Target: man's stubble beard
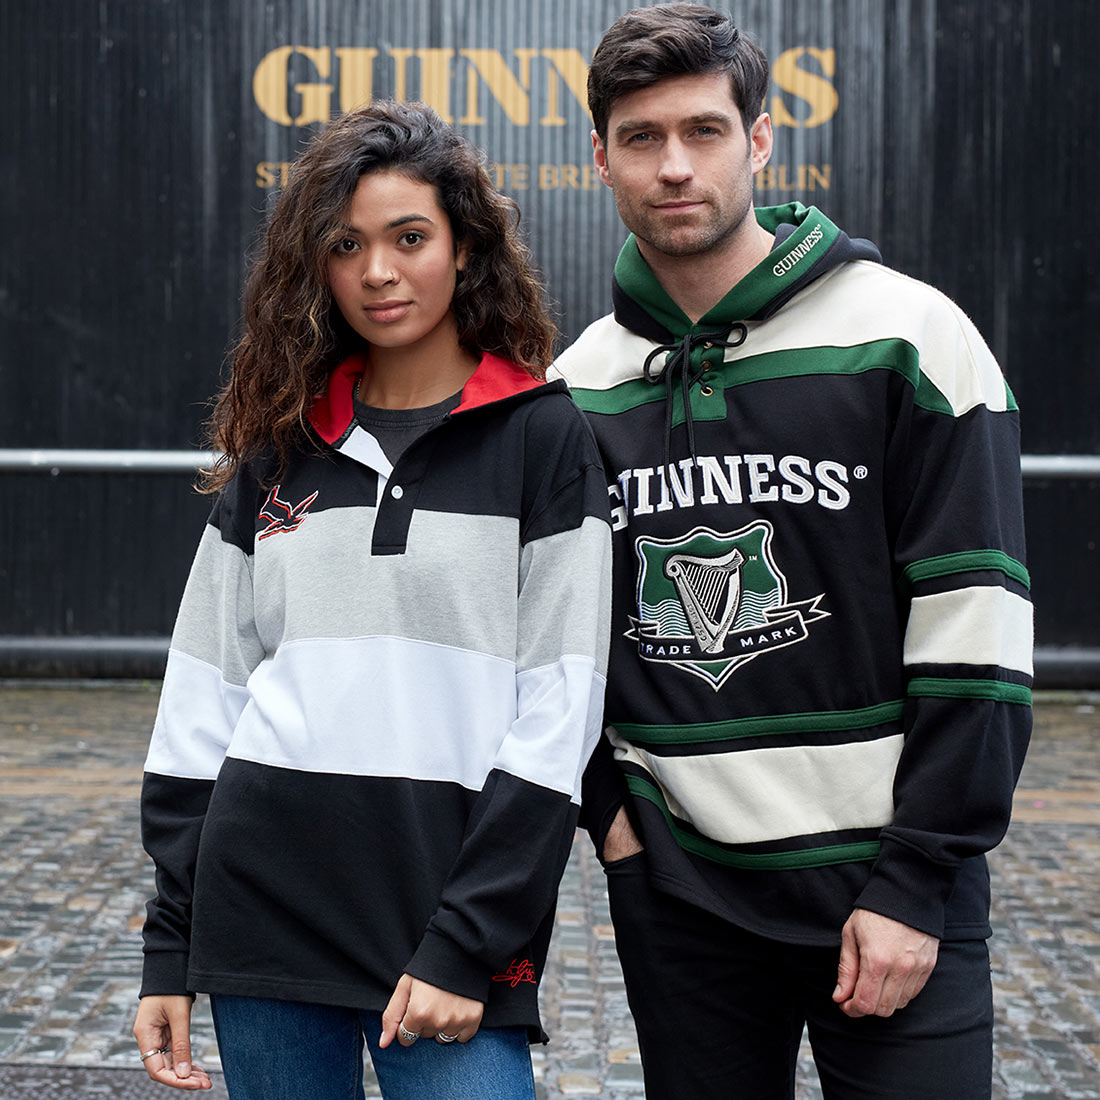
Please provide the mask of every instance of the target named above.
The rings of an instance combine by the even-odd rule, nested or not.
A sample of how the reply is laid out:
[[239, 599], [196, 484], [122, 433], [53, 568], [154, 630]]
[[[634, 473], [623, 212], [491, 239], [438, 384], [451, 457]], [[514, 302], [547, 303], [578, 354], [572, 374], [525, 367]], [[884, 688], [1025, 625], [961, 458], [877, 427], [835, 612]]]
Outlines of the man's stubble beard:
[[661, 228], [655, 219], [634, 211], [632, 207], [626, 208], [629, 216], [624, 216], [623, 206], [613, 185], [612, 189], [622, 221], [638, 240], [660, 254], [677, 259], [704, 255], [723, 250], [740, 231], [748, 218], [754, 216], [751, 198], [743, 207], [739, 204], [735, 214], [727, 220], [721, 220], [721, 212], [716, 210], [708, 222], [693, 229]]

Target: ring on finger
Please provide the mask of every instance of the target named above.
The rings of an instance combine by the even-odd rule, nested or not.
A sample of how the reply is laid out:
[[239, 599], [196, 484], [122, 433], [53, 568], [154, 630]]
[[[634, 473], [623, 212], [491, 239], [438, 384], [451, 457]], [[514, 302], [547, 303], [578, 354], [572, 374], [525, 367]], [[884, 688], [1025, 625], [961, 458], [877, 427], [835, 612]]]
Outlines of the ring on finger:
[[171, 1048], [167, 1046], [164, 1047], [150, 1050], [140, 1054], [140, 1060], [144, 1063], [146, 1059], [154, 1055], [159, 1054], [163, 1055], [169, 1053]]
[[403, 1024], [399, 1024], [399, 1034], [404, 1041], [411, 1044], [418, 1040], [420, 1037], [421, 1032], [413, 1032], [405, 1028]]
[[449, 1044], [455, 1042], [459, 1037], [459, 1033], [449, 1035], [442, 1031], [439, 1031], [436, 1036], [437, 1041], [443, 1044]]

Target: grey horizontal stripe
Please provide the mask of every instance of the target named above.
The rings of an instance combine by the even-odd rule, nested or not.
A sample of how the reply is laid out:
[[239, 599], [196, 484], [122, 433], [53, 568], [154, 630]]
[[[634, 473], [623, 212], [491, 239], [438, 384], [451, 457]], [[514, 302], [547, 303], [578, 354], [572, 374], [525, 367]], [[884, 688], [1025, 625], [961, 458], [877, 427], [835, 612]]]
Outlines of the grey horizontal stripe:
[[517, 664], [519, 670], [535, 668], [555, 662], [564, 654], [594, 657], [598, 674], [606, 675], [606, 650], [600, 640], [609, 634], [611, 552], [609, 527], [604, 521], [588, 517], [580, 528], [546, 537], [529, 544], [523, 550], [521, 568], [520, 612]]
[[257, 636], [253, 615], [251, 559], [237, 547], [222, 540], [217, 529], [208, 525], [205, 529], [191, 569], [172, 638], [172, 647], [220, 669], [222, 676], [228, 683], [243, 687], [251, 672], [264, 657], [264, 649]]
[[382, 636], [423, 640], [515, 661], [517, 629], [517, 594], [520, 550], [518, 520], [509, 517], [475, 516], [417, 510], [413, 515], [405, 554], [371, 556], [370, 550], [376, 510], [365, 508], [334, 508], [311, 515], [295, 530], [258, 542], [254, 559], [258, 635], [269, 653], [287, 642], [306, 639]]

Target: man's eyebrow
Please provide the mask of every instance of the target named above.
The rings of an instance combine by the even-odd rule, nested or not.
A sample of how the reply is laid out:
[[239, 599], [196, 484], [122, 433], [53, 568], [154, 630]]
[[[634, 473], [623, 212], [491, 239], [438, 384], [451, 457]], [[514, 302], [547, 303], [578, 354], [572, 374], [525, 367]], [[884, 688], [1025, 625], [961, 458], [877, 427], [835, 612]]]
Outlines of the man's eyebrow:
[[654, 124], [643, 120], [633, 120], [627, 119], [616, 125], [614, 132], [615, 137], [620, 137], [631, 132], [648, 130], [656, 128]]
[[[712, 111], [674, 120], [673, 126], [698, 125], [717, 122], [727, 124], [732, 123], [732, 116], [726, 112], [718, 111]], [[627, 119], [616, 125], [614, 133], [617, 138], [632, 132], [663, 129], [665, 125], [642, 119]]]

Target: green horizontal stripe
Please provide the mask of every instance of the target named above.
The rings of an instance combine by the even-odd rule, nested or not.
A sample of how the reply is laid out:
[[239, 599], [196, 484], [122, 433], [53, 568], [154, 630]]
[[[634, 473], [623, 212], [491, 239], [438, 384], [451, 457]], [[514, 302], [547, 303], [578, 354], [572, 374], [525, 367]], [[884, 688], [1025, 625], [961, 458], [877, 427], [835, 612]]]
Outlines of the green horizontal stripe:
[[627, 784], [633, 794], [649, 801], [660, 810], [679, 846], [685, 850], [721, 864], [747, 870], [785, 870], [824, 866], [857, 861], [868, 861], [877, 858], [880, 848], [879, 841], [872, 841], [833, 845], [796, 851], [750, 854], [734, 852], [717, 843], [685, 830], [672, 816], [659, 790], [641, 777], [627, 776]]
[[1028, 571], [1022, 563], [1002, 551], [989, 549], [953, 553], [916, 561], [906, 567], [903, 575], [911, 584], [932, 578], [959, 573], [979, 571], [997, 571], [1030, 589], [1030, 579]]
[[[761, 381], [822, 375], [856, 375], [875, 370], [889, 370], [903, 377], [915, 390], [915, 404], [932, 412], [954, 415], [947, 399], [920, 370], [918, 353], [911, 343], [898, 339], [884, 339], [844, 348], [828, 346], [800, 349], [786, 349], [728, 362], [708, 381], [712, 387], [725, 389]], [[577, 404], [588, 413], [619, 414], [652, 402], [665, 400], [665, 389], [636, 378], [606, 390], [574, 388], [572, 394]]]
[[604, 414], [619, 414], [644, 405], [665, 400], [665, 389], [639, 379], [625, 382], [606, 390], [595, 390], [575, 387], [571, 389], [571, 394], [576, 404], [585, 412]]
[[981, 699], [1031, 706], [1032, 702], [1032, 693], [1029, 687], [1022, 685], [993, 680], [972, 680], [937, 678], [916, 678], [909, 682], [908, 692], [909, 696]]
[[763, 716], [705, 723], [673, 725], [657, 725], [613, 722], [614, 728], [633, 744], [700, 743], [796, 733], [823, 732], [863, 729], [900, 720], [904, 701], [891, 701], [867, 707], [844, 711], [810, 712], [785, 715]]

